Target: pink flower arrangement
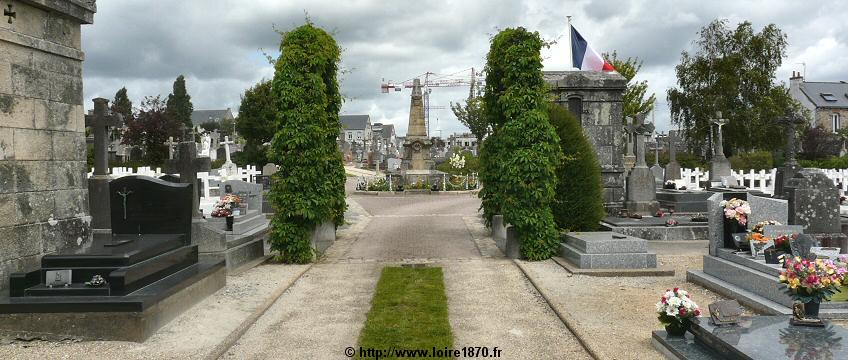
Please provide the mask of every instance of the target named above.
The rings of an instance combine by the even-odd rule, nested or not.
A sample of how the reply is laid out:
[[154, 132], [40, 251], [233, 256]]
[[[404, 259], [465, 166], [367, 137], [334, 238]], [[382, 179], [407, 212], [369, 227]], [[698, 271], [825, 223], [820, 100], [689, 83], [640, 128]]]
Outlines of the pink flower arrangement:
[[737, 221], [741, 225], [746, 225], [748, 220], [748, 215], [752, 214], [750, 206], [747, 201], [735, 198], [730, 199], [732, 200], [724, 200], [719, 204], [724, 207], [724, 214], [727, 219], [732, 219]]
[[786, 284], [788, 292], [802, 302], [808, 302], [812, 301], [817, 303], [828, 300], [834, 293], [839, 292], [839, 288], [845, 282], [848, 271], [845, 267], [838, 266], [831, 260], [827, 260], [817, 259], [812, 261], [798, 257], [784, 259], [784, 268], [779, 277], [780, 282]]
[[211, 216], [216, 217], [227, 217], [232, 215], [234, 209], [240, 205], [241, 201], [240, 197], [236, 195], [232, 194], [227, 194], [220, 199], [216, 204], [214, 209], [211, 214]]

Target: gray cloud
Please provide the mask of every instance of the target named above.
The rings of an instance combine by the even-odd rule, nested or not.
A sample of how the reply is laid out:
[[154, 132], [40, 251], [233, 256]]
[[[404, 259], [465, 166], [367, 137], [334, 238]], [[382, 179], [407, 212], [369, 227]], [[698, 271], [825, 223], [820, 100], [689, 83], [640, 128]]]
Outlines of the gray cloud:
[[[273, 68], [265, 61], [262, 50], [276, 57], [280, 38], [274, 29], [285, 31], [303, 23], [306, 12], [314, 23], [333, 32], [343, 50], [342, 67], [349, 71], [340, 77], [343, 94], [347, 97], [342, 111], [346, 113], [369, 113], [375, 121], [394, 123], [405, 133], [410, 92], [380, 94], [381, 79], [402, 81], [428, 71], [445, 74], [484, 65], [490, 36], [502, 28], [520, 26], [539, 31], [544, 38], [560, 42], [544, 53], [546, 70], [563, 70], [568, 64], [566, 15], [573, 15], [573, 23], [599, 52], [617, 51], [621, 56], [637, 56], [645, 62], [640, 78], [648, 81], [658, 98], [656, 117], [659, 129], [667, 130], [669, 114], [664, 92], [675, 83], [674, 69], [682, 50], [690, 49], [700, 27], [717, 18], [728, 18], [732, 25], [749, 19], [757, 29], [774, 22], [789, 35], [790, 47], [777, 79], [785, 82], [792, 70], [801, 70], [800, 62], [806, 62], [808, 78], [815, 80], [848, 80], [848, 37], [844, 20], [848, 3], [831, 1], [809, 4], [789, 0], [745, 2], [731, 1], [693, 2], [636, 0], [628, 2], [585, 0], [564, 2], [551, 0], [519, 1], [336, 1], [326, 0], [278, 1], [200, 0], [168, 1], [100, 0], [94, 24], [83, 28], [83, 47], [87, 57], [84, 67], [85, 98], [101, 96], [111, 98], [119, 87], [126, 86], [136, 104], [145, 95], [169, 94], [174, 77], [184, 73], [196, 109], [238, 107], [243, 91], [261, 79], [273, 77]], [[435, 88], [431, 98], [432, 104], [444, 106], [467, 97], [467, 88]], [[449, 110], [433, 110], [431, 127], [435, 132], [437, 116], [443, 135], [464, 130]]]

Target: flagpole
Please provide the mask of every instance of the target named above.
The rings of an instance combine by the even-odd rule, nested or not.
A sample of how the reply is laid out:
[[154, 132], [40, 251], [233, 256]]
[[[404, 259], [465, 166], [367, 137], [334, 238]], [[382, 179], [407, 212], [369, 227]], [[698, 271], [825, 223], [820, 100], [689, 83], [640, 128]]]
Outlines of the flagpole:
[[568, 60], [570, 65], [569, 70], [573, 70], [574, 68], [572, 48], [572, 34], [571, 15], [567, 15], [567, 20], [568, 26], [567, 30], [568, 46]]

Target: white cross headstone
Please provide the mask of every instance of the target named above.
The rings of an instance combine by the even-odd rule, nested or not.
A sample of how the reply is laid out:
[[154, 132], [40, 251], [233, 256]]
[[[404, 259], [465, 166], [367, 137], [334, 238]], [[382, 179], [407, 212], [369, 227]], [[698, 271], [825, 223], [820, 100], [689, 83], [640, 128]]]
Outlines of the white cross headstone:
[[202, 142], [201, 151], [199, 155], [199, 156], [206, 157], [210, 157], [211, 139], [211, 138], [208, 134], [204, 134], [202, 137]]
[[232, 141], [230, 141], [228, 136], [225, 136], [225, 140], [219, 144], [224, 145], [225, 149], [226, 159], [225, 163], [232, 163], [231, 158], [230, 148], [229, 145], [235, 143]]

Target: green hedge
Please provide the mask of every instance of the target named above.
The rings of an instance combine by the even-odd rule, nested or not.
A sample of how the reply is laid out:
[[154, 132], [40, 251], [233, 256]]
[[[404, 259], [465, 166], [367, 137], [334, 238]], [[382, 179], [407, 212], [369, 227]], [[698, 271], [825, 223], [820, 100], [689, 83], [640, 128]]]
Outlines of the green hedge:
[[598, 229], [599, 223], [605, 215], [603, 204], [603, 193], [600, 167], [593, 147], [586, 137], [579, 122], [569, 111], [558, 105], [549, 102], [548, 108], [551, 124], [555, 127], [560, 140], [560, 145], [563, 155], [562, 160], [557, 167], [558, 184], [553, 209], [553, 213], [558, 228], [573, 231], [593, 231]]
[[279, 253], [277, 260], [290, 263], [305, 263], [314, 259], [309, 237], [315, 226], [326, 221], [333, 221], [338, 225], [342, 223], [346, 207], [344, 189], [346, 179], [341, 154], [338, 150], [335, 140], [341, 130], [339, 115], [341, 100], [337, 80], [338, 63], [340, 59], [340, 49], [335, 40], [325, 31], [308, 23], [282, 35], [281, 54], [275, 65], [275, 74], [272, 84], [277, 109], [275, 133], [268, 154], [269, 161], [280, 165], [281, 169], [274, 176], [274, 181], [268, 198], [277, 211], [272, 221], [271, 249]]
[[732, 156], [728, 160], [730, 161], [732, 169], [737, 170], [766, 170], [774, 168], [775, 164], [771, 153], [767, 151], [754, 151], [756, 152], [742, 153]]
[[848, 169], [848, 156], [844, 156], [840, 157], [833, 157], [822, 160], [797, 160], [802, 167], [809, 168], [834, 169]]
[[556, 165], [561, 157], [558, 136], [549, 121], [546, 109], [547, 88], [543, 78], [540, 51], [544, 43], [537, 32], [530, 32], [521, 27], [506, 29], [500, 32], [492, 39], [486, 66], [486, 90], [484, 94], [484, 115], [494, 131], [483, 143], [481, 180], [484, 186], [480, 194], [485, 215], [488, 221], [495, 214], [503, 214], [505, 222], [513, 225], [520, 237], [522, 256], [529, 260], [540, 260], [550, 258], [555, 252], [559, 243], [559, 236], [551, 210], [556, 186]]

